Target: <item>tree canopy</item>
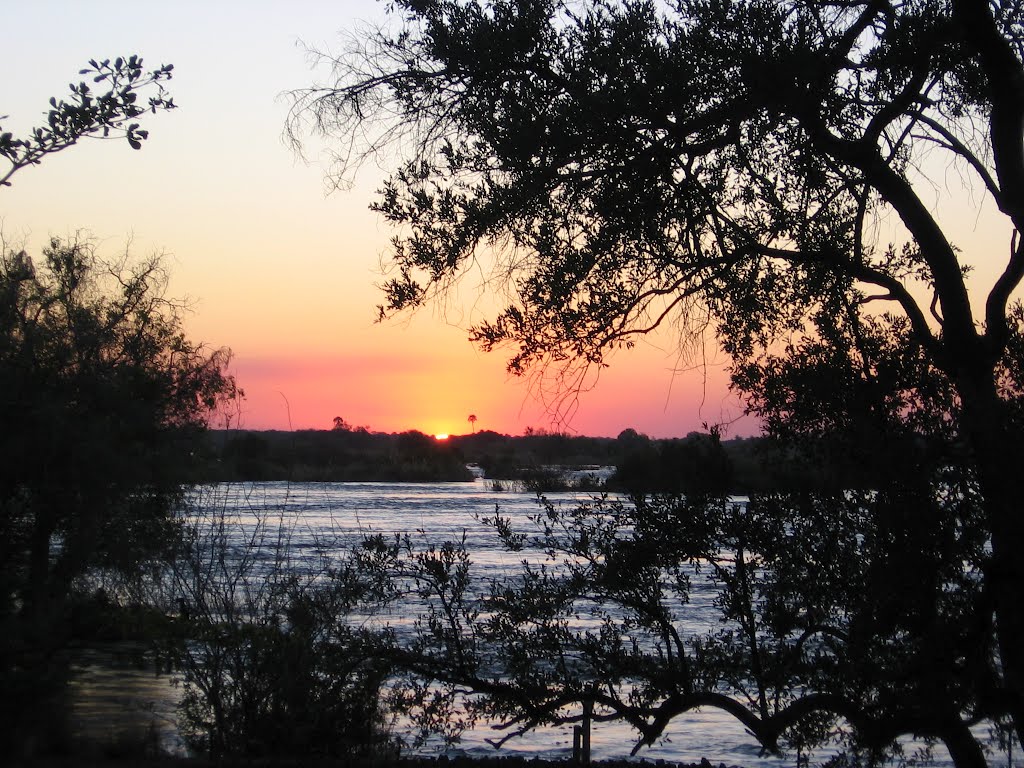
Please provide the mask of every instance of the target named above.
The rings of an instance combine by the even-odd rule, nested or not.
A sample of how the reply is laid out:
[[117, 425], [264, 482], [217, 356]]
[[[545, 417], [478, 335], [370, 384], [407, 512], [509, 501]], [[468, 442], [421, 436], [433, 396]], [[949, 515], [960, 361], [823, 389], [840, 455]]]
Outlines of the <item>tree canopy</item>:
[[[1007, 243], [1002, 272], [980, 317], [972, 315], [959, 253], [928, 206], [928, 169], [953, 164], [981, 197], [989, 197], [1015, 228], [1024, 222], [1024, 166], [1020, 146], [1020, 115], [1024, 113], [1021, 12], [1018, 3], [952, 2], [677, 2], [663, 5], [642, 1], [400, 2], [392, 4], [405, 23], [340, 60], [337, 83], [299, 93], [295, 116], [346, 142], [343, 158], [361, 157], [400, 139], [408, 157], [385, 185], [375, 207], [402, 229], [391, 254], [395, 276], [385, 286], [385, 312], [418, 305], [479, 259], [508, 277], [514, 300], [501, 314], [473, 329], [474, 337], [488, 347], [507, 341], [517, 346], [512, 369], [566, 354], [598, 362], [610, 347], [669, 319], [698, 323], [710, 308], [730, 349], [743, 349], [774, 331], [798, 326], [809, 308], [845, 300], [884, 300], [910, 318], [916, 339], [948, 362], [968, 353], [994, 355], [1006, 341], [1006, 303], [1024, 268], [1018, 242]], [[876, 241], [874, 223], [893, 211], [910, 233], [905, 247]]]
[[[0, 452], [6, 470], [0, 488], [4, 542], [3, 615], [45, 613], [61, 602], [73, 581], [91, 567], [136, 571], [147, 554], [173, 542], [162, 526], [173, 524], [173, 510], [188, 476], [181, 438], [204, 424], [221, 400], [239, 393], [226, 370], [229, 353], [189, 342], [182, 329], [183, 305], [165, 297], [166, 276], [159, 259], [103, 261], [87, 238], [51, 239], [39, 265], [27, 253], [4, 242], [0, 258], [0, 401], [5, 429]], [[70, 99], [50, 98], [46, 126], [33, 128], [26, 138], [0, 131], [0, 153], [11, 165], [0, 179], [0, 186], [10, 186], [12, 175], [88, 138], [124, 137], [134, 150], [149, 136], [133, 119], [176, 106], [163, 85], [172, 77], [173, 64], [146, 71], [140, 56], [90, 61], [78, 74], [90, 76], [91, 83], [70, 84]], [[152, 92], [144, 104], [138, 96]]]
[[[393, 0], [393, 23], [335, 60], [336, 81], [296, 93], [292, 133], [309, 127], [339, 141], [339, 181], [366, 157], [400, 157], [373, 207], [397, 227], [381, 315], [420, 306], [476, 267], [505, 290], [507, 306], [470, 330], [484, 349], [512, 346], [512, 372], [569, 360], [602, 365], [609, 351], [661, 325], [676, 324], [685, 339], [711, 326], [733, 361], [734, 380], [770, 429], [812, 446], [822, 433], [839, 431], [860, 455], [891, 443], [907, 448], [888, 476], [917, 480], [896, 494], [923, 519], [914, 536], [941, 536], [949, 514], [989, 542], [977, 565], [985, 598], [964, 612], [995, 628], [995, 679], [979, 672], [974, 684], [999, 692], [982, 697], [1024, 737], [1024, 564], [1015, 479], [1022, 461], [1018, 341], [1021, 317], [1011, 301], [1024, 273], [1024, 12], [1017, 1], [957, 0], [819, 2], [815, 0], [530, 0]], [[972, 214], [993, 209], [1006, 237], [999, 247], [956, 243], [941, 204], [954, 199], [947, 177], [960, 180]], [[949, 716], [970, 724], [977, 690], [950, 698]], [[946, 510], [949, 467], [966, 483], [965, 502]], [[922, 563], [931, 578], [943, 573], [940, 557]]]
[[190, 433], [203, 427], [222, 399], [234, 395], [234, 382], [226, 372], [229, 353], [189, 342], [181, 326], [180, 306], [163, 295], [165, 277], [157, 259], [135, 264], [104, 264], [88, 242], [52, 240], [39, 267], [23, 252], [7, 252], [0, 260], [0, 362], [5, 430], [0, 449], [5, 470], [0, 492], [4, 510], [4, 574], [15, 581], [3, 597], [26, 610], [46, 610], [67, 594], [74, 580], [95, 566], [132, 574], [146, 558], [173, 544], [176, 507], [189, 473]]

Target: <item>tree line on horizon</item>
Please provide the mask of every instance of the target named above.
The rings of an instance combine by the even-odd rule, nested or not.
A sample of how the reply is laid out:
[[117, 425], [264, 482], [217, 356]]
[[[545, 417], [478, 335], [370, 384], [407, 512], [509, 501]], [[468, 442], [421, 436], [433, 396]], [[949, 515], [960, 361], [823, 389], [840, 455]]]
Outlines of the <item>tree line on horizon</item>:
[[421, 432], [381, 433], [366, 428], [347, 430], [212, 430], [208, 437], [202, 476], [209, 481], [433, 482], [468, 481], [475, 477], [465, 465], [476, 464], [488, 480], [521, 482], [507, 486], [538, 490], [571, 489], [564, 481], [564, 470], [591, 467], [613, 467], [615, 472], [606, 482], [588, 489], [635, 493], [679, 493], [693, 475], [709, 473], [709, 454], [719, 455], [720, 470], [707, 481], [720, 483], [733, 495], [784, 489], [811, 489], [869, 487], [878, 468], [865, 465], [861, 457], [846, 454], [841, 438], [822, 438], [814, 457], [802, 455], [767, 437], [721, 439], [708, 433], [692, 432], [683, 438], [653, 439], [628, 427], [613, 439], [531, 429], [529, 434], [510, 435], [484, 430], [467, 435], [452, 435], [442, 442]]

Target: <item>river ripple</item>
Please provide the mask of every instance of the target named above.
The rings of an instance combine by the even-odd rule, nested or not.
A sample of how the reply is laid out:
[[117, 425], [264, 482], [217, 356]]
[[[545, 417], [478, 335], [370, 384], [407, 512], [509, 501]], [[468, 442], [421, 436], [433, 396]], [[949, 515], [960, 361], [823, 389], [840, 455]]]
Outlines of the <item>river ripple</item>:
[[[326, 548], [346, 548], [364, 535], [410, 533], [426, 542], [465, 538], [475, 566], [485, 577], [516, 570], [523, 555], [502, 550], [493, 531], [481, 523], [479, 518], [493, 515], [497, 506], [505, 516], [522, 523], [539, 509], [533, 494], [493, 490], [489, 482], [479, 479], [471, 483], [404, 484], [398, 483], [284, 483], [224, 484], [203, 489], [197, 499], [204, 509], [224, 514], [250, 526], [269, 517], [282, 526], [294, 552], [319, 552]], [[93, 727], [109, 728], [118, 720], [117, 711], [158, 730], [160, 743], [172, 752], [182, 752], [182, 745], [172, 722], [179, 691], [168, 677], [96, 663], [80, 664], [77, 682], [79, 711], [92, 719]], [[756, 743], [733, 718], [714, 708], [676, 718], [658, 745], [643, 750], [638, 758], [693, 763], [707, 757], [713, 764], [741, 765], [753, 768], [780, 768], [794, 764], [794, 756], [785, 759], [762, 755]], [[542, 728], [505, 745], [502, 752], [556, 759], [572, 756], [572, 727]], [[635, 741], [635, 733], [625, 725], [602, 723], [594, 726], [592, 741], [593, 759], [626, 759]], [[717, 625], [712, 590], [697, 588], [686, 610], [687, 634], [700, 633]], [[495, 734], [487, 728], [480, 727], [464, 734], [461, 744], [448, 754], [495, 755], [485, 739]], [[549, 499], [556, 503], [575, 503], [575, 494], [550, 494]], [[948, 755], [939, 747], [932, 765], [949, 766]], [[828, 754], [816, 754], [814, 762], [824, 761]]]

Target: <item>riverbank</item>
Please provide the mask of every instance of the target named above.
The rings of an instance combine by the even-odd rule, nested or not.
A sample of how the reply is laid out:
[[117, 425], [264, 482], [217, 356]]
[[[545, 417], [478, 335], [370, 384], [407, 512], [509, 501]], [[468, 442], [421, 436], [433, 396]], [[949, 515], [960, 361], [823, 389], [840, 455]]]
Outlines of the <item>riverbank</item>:
[[[568, 768], [576, 764], [567, 760], [561, 761], [510, 756], [474, 757], [457, 756], [350, 759], [292, 759], [282, 758], [257, 760], [240, 758], [217, 760], [202, 758], [149, 757], [119, 757], [97, 758], [74, 756], [48, 759], [24, 763], [25, 768], [148, 768], [270, 768]], [[590, 763], [595, 768], [740, 768], [722, 763], [717, 765], [705, 759], [698, 763], [678, 763], [661, 759], [655, 760], [601, 760]]]

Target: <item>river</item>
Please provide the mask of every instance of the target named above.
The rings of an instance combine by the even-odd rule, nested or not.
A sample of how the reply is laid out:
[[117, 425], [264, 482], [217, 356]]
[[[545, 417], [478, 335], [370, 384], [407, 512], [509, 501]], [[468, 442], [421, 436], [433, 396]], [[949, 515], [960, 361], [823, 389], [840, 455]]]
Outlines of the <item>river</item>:
[[[520, 522], [539, 509], [534, 494], [494, 490], [490, 482], [479, 478], [473, 483], [402, 484], [398, 483], [338, 483], [292, 484], [281, 482], [221, 485], [204, 489], [198, 501], [203, 508], [212, 509], [252, 529], [258, 520], [271, 518], [285, 530], [292, 552], [313, 552], [332, 547], [343, 548], [365, 535], [410, 532], [425, 542], [464, 538], [475, 567], [488, 576], [516, 569], [524, 555], [503, 550], [494, 531], [479, 521], [499, 507], [503, 515]], [[752, 768], [778, 768], [795, 764], [795, 754], [784, 758], [762, 755], [756, 742], [734, 718], [718, 710], [695, 711], [674, 720], [659, 743], [640, 752], [638, 758], [697, 763], [704, 757], [714, 764], [740, 765]], [[176, 751], [181, 747], [168, 716], [181, 690], [165, 677], [160, 687], [148, 678], [135, 696], [131, 681], [125, 678], [119, 698], [137, 709], [142, 705], [161, 715], [156, 725], [163, 745]], [[572, 728], [541, 728], [507, 744], [502, 751], [551, 759], [568, 758], [572, 752]], [[592, 752], [594, 760], [628, 758], [637, 736], [627, 725], [600, 722], [593, 727]], [[693, 595], [685, 611], [686, 634], [698, 634], [717, 625], [712, 589], [695, 582]], [[494, 755], [494, 749], [484, 741], [494, 733], [482, 727], [464, 734], [460, 744], [449, 755]], [[950, 760], [941, 746], [937, 746], [931, 764], [950, 765]], [[549, 494], [549, 499], [557, 503], [574, 503], [574, 493]], [[89, 709], [89, 688], [87, 684], [78, 707]], [[823, 762], [829, 754], [818, 753], [812, 762]], [[85, 665], [82, 672], [96, 675], [96, 668]], [[917, 745], [908, 743], [908, 756]]]

